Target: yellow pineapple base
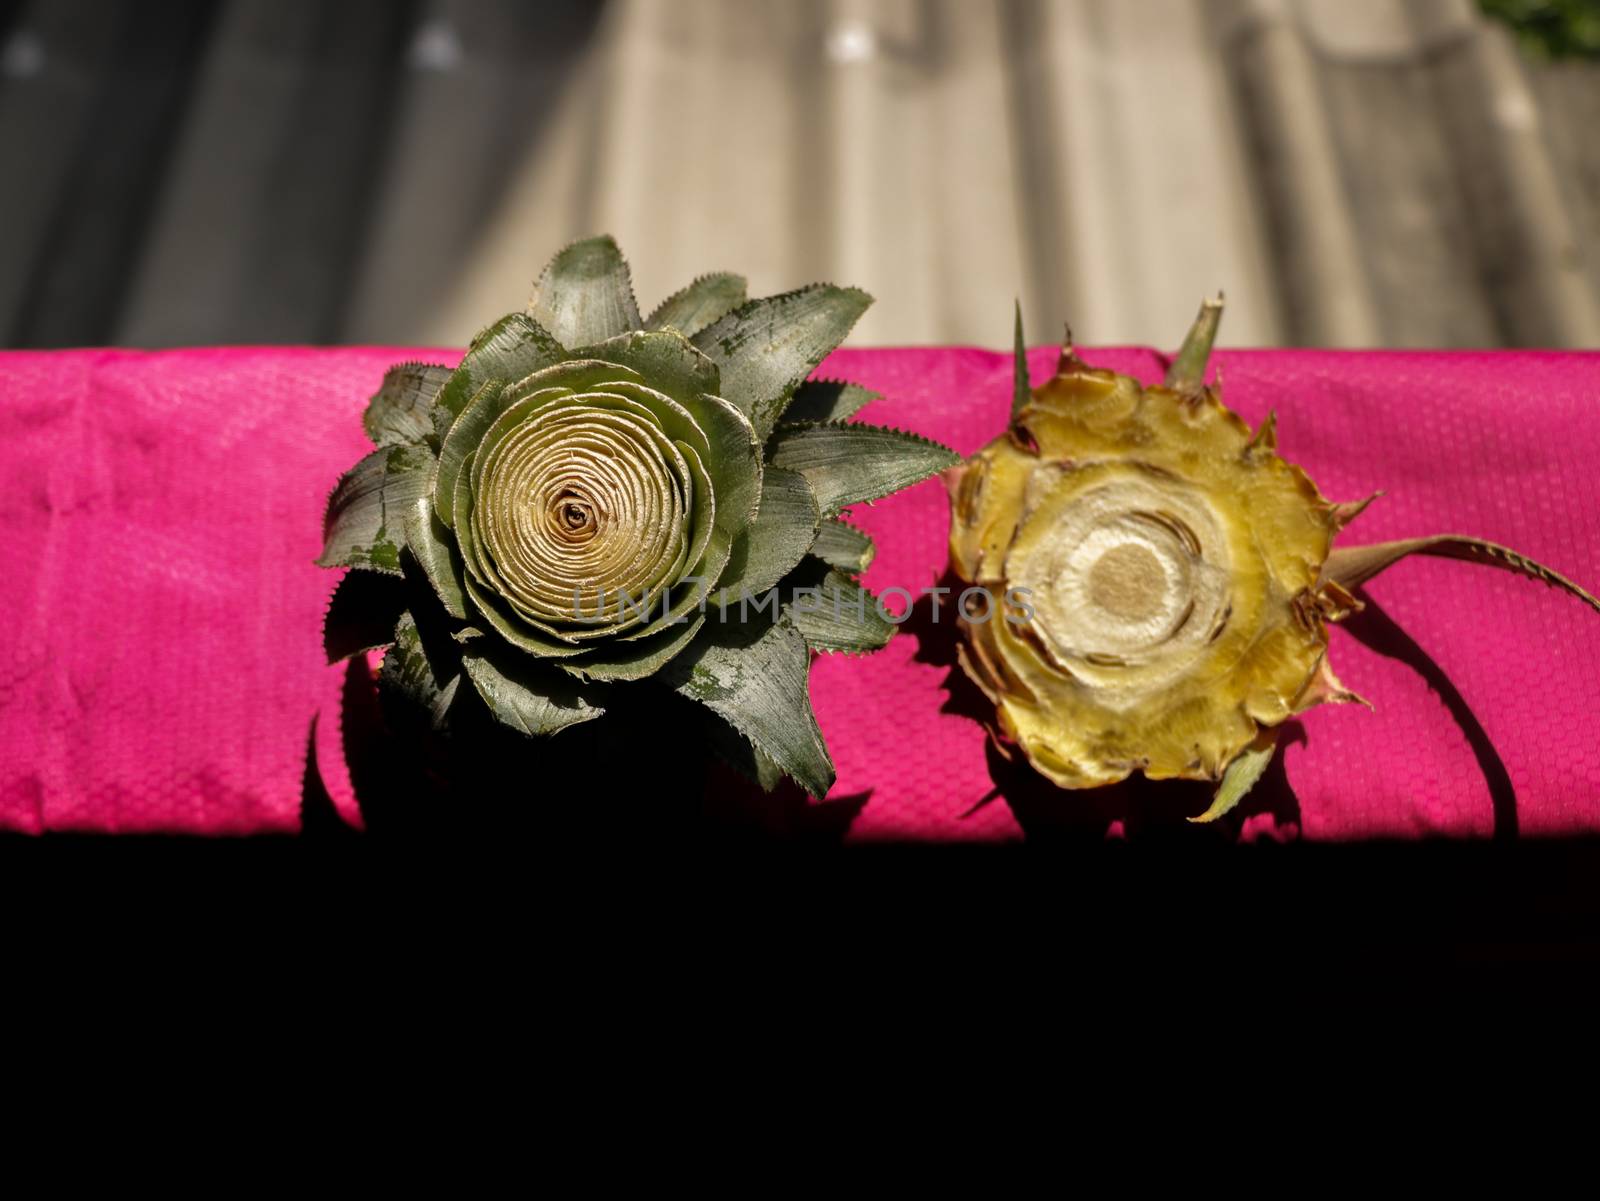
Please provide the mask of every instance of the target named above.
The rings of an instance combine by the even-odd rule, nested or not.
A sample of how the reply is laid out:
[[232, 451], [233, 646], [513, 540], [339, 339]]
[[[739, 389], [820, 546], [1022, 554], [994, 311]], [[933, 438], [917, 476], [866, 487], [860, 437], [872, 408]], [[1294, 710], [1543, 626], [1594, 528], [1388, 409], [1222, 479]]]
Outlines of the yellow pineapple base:
[[1143, 388], [1132, 378], [1088, 367], [1068, 353], [1054, 378], [1034, 391], [1005, 434], [946, 476], [953, 502], [951, 564], [958, 578], [996, 594], [1026, 588], [1033, 621], [964, 622], [963, 668], [996, 704], [996, 735], [1020, 747], [1037, 770], [1064, 788], [1112, 784], [1139, 770], [1153, 778], [1217, 779], [1264, 728], [1283, 722], [1307, 702], [1349, 696], [1324, 684], [1327, 624], [1350, 609], [1349, 595], [1318, 584], [1340, 516], [1302, 471], [1277, 455], [1271, 419], [1255, 434], [1208, 389]]

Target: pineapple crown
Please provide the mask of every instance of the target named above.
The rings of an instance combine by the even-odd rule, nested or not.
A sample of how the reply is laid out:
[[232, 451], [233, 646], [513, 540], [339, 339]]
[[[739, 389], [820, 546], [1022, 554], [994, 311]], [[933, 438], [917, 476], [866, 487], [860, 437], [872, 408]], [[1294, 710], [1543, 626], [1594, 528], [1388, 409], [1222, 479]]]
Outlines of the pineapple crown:
[[[613, 689], [661, 686], [700, 703], [714, 716], [712, 738], [769, 788], [785, 773], [819, 797], [832, 785], [833, 769], [810, 707], [807, 685], [810, 650], [864, 652], [882, 647], [895, 628], [855, 579], [872, 559], [871, 538], [842, 519], [848, 507], [904, 488], [956, 462], [953, 451], [915, 435], [850, 420], [875, 394], [853, 384], [808, 378], [872, 302], [861, 290], [822, 284], [752, 301], [741, 276], [704, 274], [641, 318], [625, 260], [611, 237], [573, 242], [545, 267], [527, 310], [506, 315], [475, 337], [457, 368], [407, 362], [389, 370], [362, 418], [376, 449], [342, 477], [328, 501], [321, 566], [351, 568], [334, 593], [324, 630], [329, 661], [384, 646], [379, 686], [427, 713], [432, 729], [448, 733], [458, 706], [481, 704], [502, 724], [539, 737], [604, 716]], [[830, 606], [798, 603], [819, 588], [837, 598]]]

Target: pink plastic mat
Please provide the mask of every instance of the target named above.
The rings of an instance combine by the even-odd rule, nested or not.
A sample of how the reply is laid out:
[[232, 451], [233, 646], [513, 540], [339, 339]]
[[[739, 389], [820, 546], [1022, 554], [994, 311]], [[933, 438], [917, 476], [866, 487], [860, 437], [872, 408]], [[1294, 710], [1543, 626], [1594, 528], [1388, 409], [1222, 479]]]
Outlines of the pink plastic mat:
[[[387, 366], [406, 357], [454, 362], [455, 351], [265, 348], [161, 352], [96, 351], [0, 354], [4, 630], [0, 695], [0, 830], [235, 834], [296, 830], [307, 724], [322, 712], [322, 765], [341, 811], [354, 810], [338, 749], [339, 670], [323, 664], [319, 623], [336, 574], [316, 569], [323, 500], [336, 477], [367, 449], [358, 414]], [[1326, 839], [1600, 833], [1600, 616], [1541, 585], [1467, 564], [1422, 559], [1403, 562], [1368, 588], [1374, 605], [1358, 626], [1334, 631], [1332, 656], [1341, 678], [1377, 706], [1316, 709], [1293, 728], [1275, 783], [1235, 831], [1239, 836]], [[1276, 408], [1282, 449], [1337, 500], [1388, 491], [1345, 535], [1361, 542], [1449, 531], [1505, 542], [1595, 589], [1600, 579], [1600, 354], [1221, 352], [1227, 401], [1252, 423]], [[952, 703], [934, 633], [923, 628], [869, 658], [822, 657], [812, 675], [813, 700], [839, 772], [833, 797], [866, 799], [849, 830], [851, 839], [997, 840], [1020, 837], [1023, 821], [1090, 816], [1114, 834], [1166, 794], [1193, 811], [1193, 792], [1140, 789], [1131, 800], [1043, 793], [992, 767], [981, 728]], [[861, 418], [919, 431], [970, 452], [1003, 428], [1010, 398], [1010, 356], [968, 349], [839, 351], [822, 371], [883, 392]], [[947, 516], [943, 490], [933, 481], [854, 514], [879, 542], [868, 585], [921, 590], [942, 573]], [[1088, 361], [1154, 380], [1163, 364], [1152, 351], [1083, 351]], [[1032, 353], [1036, 381], [1053, 367], [1054, 348]]]

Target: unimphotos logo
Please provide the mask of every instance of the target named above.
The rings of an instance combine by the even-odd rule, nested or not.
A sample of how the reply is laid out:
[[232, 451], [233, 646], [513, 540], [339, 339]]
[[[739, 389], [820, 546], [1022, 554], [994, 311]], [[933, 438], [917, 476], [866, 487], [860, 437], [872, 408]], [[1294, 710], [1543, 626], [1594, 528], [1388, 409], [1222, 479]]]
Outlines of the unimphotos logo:
[[[593, 603], [585, 604], [582, 588], [573, 588], [573, 618], [589, 624], [612, 624], [649, 619], [659, 604], [659, 616], [669, 624], [687, 624], [691, 613], [714, 611], [723, 622], [735, 611], [739, 622], [764, 613], [775, 618], [785, 602], [782, 590], [775, 587], [757, 595], [741, 587], [736, 600], [722, 592], [714, 604], [704, 595], [696, 604], [674, 614], [672, 590], [664, 588], [657, 598], [644, 589], [636, 597], [626, 590], [598, 589], [589, 594]], [[897, 625], [909, 619], [918, 596], [931, 597], [931, 621], [938, 623], [952, 588], [944, 586], [923, 587], [916, 596], [904, 587], [890, 586], [875, 596], [860, 588], [846, 590], [830, 585], [790, 589], [787, 602], [796, 613], [831, 613], [837, 621], [852, 613], [858, 621], [865, 621], [869, 602], [882, 620]], [[1009, 624], [1024, 625], [1034, 618], [1030, 588], [1010, 587], [999, 601], [986, 586], [969, 586], [958, 594], [953, 605], [961, 618], [971, 624], [985, 624], [1001, 613]], [[886, 603], [892, 595], [904, 601], [898, 613]], [[704, 580], [687, 576], [679, 584], [697, 587]]]

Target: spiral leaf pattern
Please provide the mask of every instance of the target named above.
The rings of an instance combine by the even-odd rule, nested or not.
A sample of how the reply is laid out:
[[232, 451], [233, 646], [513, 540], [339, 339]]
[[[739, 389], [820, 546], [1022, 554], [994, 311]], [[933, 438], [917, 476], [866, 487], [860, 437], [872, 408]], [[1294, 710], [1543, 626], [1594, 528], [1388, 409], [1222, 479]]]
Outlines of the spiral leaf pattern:
[[[369, 573], [377, 583], [341, 585], [326, 631], [330, 656], [387, 644], [381, 688], [425, 715], [427, 730], [449, 731], [455, 709], [475, 696], [501, 724], [526, 734], [548, 734], [604, 715], [627, 682], [651, 679], [712, 711], [714, 728], [749, 743], [746, 759], [783, 771], [820, 796], [833, 776], [805, 691], [810, 649], [861, 651], [881, 646], [888, 632], [863, 621], [805, 625], [771, 597], [833, 565], [859, 571], [872, 558], [870, 539], [834, 521], [828, 543], [812, 555], [824, 522], [842, 505], [887, 495], [953, 463], [954, 453], [909, 434], [843, 423], [873, 395], [851, 385], [807, 381], [871, 300], [859, 290], [817, 283], [780, 296], [747, 300], [744, 278], [724, 272], [701, 276], [642, 318], [626, 263], [612, 238], [575, 241], [550, 260], [525, 311], [504, 315], [476, 336], [457, 367], [404, 363], [389, 371], [362, 420], [377, 449], [344, 475], [328, 500], [321, 564]], [[791, 422], [775, 433], [791, 406], [810, 426]]]

